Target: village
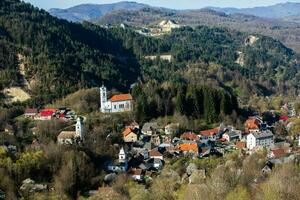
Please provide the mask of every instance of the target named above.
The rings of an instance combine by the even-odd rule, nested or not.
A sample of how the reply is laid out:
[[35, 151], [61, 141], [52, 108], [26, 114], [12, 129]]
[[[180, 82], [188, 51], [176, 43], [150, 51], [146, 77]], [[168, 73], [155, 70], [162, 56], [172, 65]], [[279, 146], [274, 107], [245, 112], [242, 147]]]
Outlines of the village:
[[[270, 173], [275, 166], [280, 164], [296, 162], [300, 154], [300, 137], [284, 137], [278, 134], [275, 125], [279, 123], [288, 131], [293, 125], [292, 118], [298, 118], [293, 104], [289, 103], [282, 106], [281, 110], [283, 114], [273, 111], [267, 111], [260, 115], [256, 114], [249, 117], [243, 124], [243, 128], [238, 129], [232, 125], [222, 123], [210, 129], [204, 130], [185, 130], [179, 122], [171, 122], [164, 124], [153, 121], [141, 123], [134, 121], [124, 126], [119, 134], [122, 138], [122, 142], [115, 144], [118, 150], [117, 154], [104, 164], [106, 174], [103, 181], [108, 184], [120, 174], [125, 174], [134, 181], [141, 184], [146, 184], [152, 181], [153, 178], [157, 177], [164, 168], [170, 161], [185, 158], [195, 160], [208, 159], [212, 157], [223, 157], [233, 152], [238, 152], [244, 155], [250, 155], [259, 151], [267, 151], [267, 161], [261, 171], [266, 174]], [[67, 122], [71, 125], [57, 133], [56, 141], [58, 145], [62, 145], [68, 147], [83, 146], [87, 132], [85, 126], [86, 116], [77, 115], [72, 109], [65, 107], [58, 108], [46, 108], [42, 109], [30, 108], [25, 109], [24, 118], [35, 121], [62, 121]], [[117, 113], [127, 113], [133, 111], [134, 107], [134, 100], [131, 94], [117, 94], [113, 95], [109, 98], [108, 91], [105, 86], [100, 86], [99, 91], [100, 113], [108, 116]], [[186, 169], [188, 181], [193, 182], [194, 177], [206, 177], [207, 173], [205, 168], [197, 168], [195, 165], [189, 164]], [[47, 186], [42, 184], [36, 184], [32, 179], [25, 179], [21, 188], [30, 188], [32, 192], [48, 190]], [[11, 145], [1, 146], [4, 150], [13, 154], [17, 153], [16, 146]], [[38, 150], [40, 147], [40, 142], [35, 138], [29, 148]], [[108, 187], [100, 187], [99, 190], [104, 189]], [[107, 137], [111, 137], [108, 133]]]
[[[282, 111], [287, 115], [279, 115], [273, 111], [264, 112], [264, 116], [255, 115], [248, 118], [244, 123], [244, 129], [240, 130], [231, 125], [226, 125], [222, 123], [218, 126], [212, 129], [198, 131], [188, 130], [184, 130], [179, 123], [158, 124], [157, 122], [148, 122], [141, 124], [135, 121], [124, 127], [122, 132], [123, 144], [119, 144], [119, 154], [116, 155], [117, 159], [105, 164], [107, 173], [106, 178], [122, 173], [126, 173], [135, 181], [142, 183], [150, 179], [161, 171], [168, 160], [185, 157], [191, 157], [194, 159], [205, 159], [211, 156], [221, 157], [228, 153], [235, 151], [239, 151], [244, 154], [249, 155], [257, 151], [266, 150], [268, 159], [262, 171], [266, 173], [270, 172], [275, 165], [283, 163], [293, 162], [299, 154], [300, 138], [290, 138], [278, 137], [274, 128], [274, 124], [278, 122], [288, 129], [293, 125], [292, 122], [288, 122], [290, 117], [297, 117], [293, 104], [286, 104], [282, 106]], [[129, 94], [122, 94], [114, 95], [108, 100], [107, 87], [103, 86], [100, 89], [100, 111], [106, 114], [132, 111], [134, 102], [133, 97]], [[59, 119], [68, 120], [75, 120], [76, 115], [71, 109], [65, 108], [58, 109], [43, 109], [38, 113], [36, 109], [26, 109], [24, 116], [36, 120], [55, 120]], [[57, 143], [63, 145], [78, 145], [84, 142], [85, 133], [84, 124], [84, 117], [78, 116], [74, 125], [75, 130], [62, 130], [57, 137]], [[201, 169], [199, 173], [205, 174], [205, 169]]]
[[[263, 173], [269, 173], [275, 165], [295, 161], [296, 155], [299, 155], [299, 149], [300, 143], [299, 138], [294, 147], [283, 138], [276, 138], [272, 131], [272, 124], [265, 123], [260, 116], [251, 116], [245, 123], [245, 130], [238, 130], [232, 126], [226, 126], [222, 124], [214, 129], [204, 130], [197, 133], [192, 131], [182, 132], [178, 123], [171, 123], [163, 127], [155, 123], [146, 123], [141, 126], [136, 122], [133, 122], [124, 128], [123, 135], [125, 146], [120, 148], [119, 159], [114, 162], [107, 165], [107, 171], [110, 173], [127, 173], [135, 180], [139, 182], [143, 182], [150, 178], [153, 174], [157, 174], [164, 166], [168, 159], [188, 156], [197, 159], [204, 159], [210, 156], [222, 156], [227, 153], [234, 151], [240, 151], [245, 154], [251, 154], [257, 151], [264, 149], [268, 151], [268, 160], [264, 168], [262, 169]], [[287, 120], [286, 116], [280, 118], [281, 124]], [[205, 174], [205, 170], [200, 171]]]

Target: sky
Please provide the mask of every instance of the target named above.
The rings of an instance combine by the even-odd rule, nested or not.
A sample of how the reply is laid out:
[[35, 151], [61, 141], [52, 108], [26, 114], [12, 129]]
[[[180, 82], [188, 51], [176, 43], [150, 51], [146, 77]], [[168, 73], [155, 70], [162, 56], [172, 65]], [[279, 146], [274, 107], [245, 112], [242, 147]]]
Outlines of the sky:
[[[288, 0], [136, 0], [136, 2], [148, 4], [154, 6], [170, 8], [175, 9], [196, 9], [210, 6], [223, 7], [230, 7], [243, 8], [272, 5], [274, 4], [286, 2]], [[28, 2], [40, 8], [47, 10], [51, 8], [68, 8], [77, 5], [85, 3], [92, 3], [97, 4], [112, 3], [121, 1], [123, 0], [65, 0], [25, 0], [25, 2]], [[289, 2], [296, 2], [300, 3], [300, 0], [289, 0]], [[129, 1], [135, 1], [131, 0]]]

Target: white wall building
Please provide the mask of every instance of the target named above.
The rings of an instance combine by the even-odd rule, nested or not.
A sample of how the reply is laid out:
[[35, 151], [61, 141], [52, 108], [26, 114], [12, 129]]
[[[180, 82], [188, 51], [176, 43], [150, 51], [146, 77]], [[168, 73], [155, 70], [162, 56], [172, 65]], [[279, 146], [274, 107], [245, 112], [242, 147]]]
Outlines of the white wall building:
[[129, 94], [124, 94], [116, 95], [112, 96], [109, 100], [107, 97], [107, 90], [105, 86], [102, 86], [100, 89], [100, 100], [101, 112], [104, 113], [110, 113], [125, 112], [130, 111], [133, 109], [133, 105], [132, 101], [133, 99], [131, 95]]
[[248, 135], [247, 136], [247, 147], [250, 151], [251, 150], [256, 147], [268, 147], [272, 144], [274, 143], [273, 137], [274, 139], [274, 137], [271, 131], [267, 130], [268, 131], [258, 132], [253, 132]]

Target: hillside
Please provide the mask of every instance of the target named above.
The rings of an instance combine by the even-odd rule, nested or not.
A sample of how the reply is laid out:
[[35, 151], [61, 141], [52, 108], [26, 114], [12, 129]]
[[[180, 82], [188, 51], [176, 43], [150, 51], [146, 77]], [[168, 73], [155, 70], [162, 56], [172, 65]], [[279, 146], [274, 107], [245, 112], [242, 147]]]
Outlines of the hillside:
[[272, 19], [268, 19], [257, 17], [252, 15], [238, 14], [233, 14], [229, 15], [222, 12], [218, 12], [210, 9], [179, 11], [165, 9], [146, 8], [136, 11], [124, 11], [126, 10], [112, 12], [105, 15], [96, 20], [92, 20], [95, 24], [116, 24], [125, 23], [129, 25], [140, 27], [157, 25], [161, 21], [165, 19], [170, 19], [175, 20], [184, 25], [193, 26], [203, 25], [215, 27], [224, 27], [239, 31], [266, 35], [274, 38], [280, 41], [290, 48], [299, 52], [300, 52], [300, 22], [294, 19], [298, 18]]
[[133, 2], [123, 1], [125, 2], [121, 2], [110, 4], [83, 4], [66, 9], [58, 9], [54, 8], [49, 10], [50, 14], [59, 18], [69, 20], [67, 21], [80, 22], [94, 19], [96, 18], [104, 15], [110, 12], [117, 10], [137, 10], [142, 8], [147, 7], [147, 5], [134, 2]]
[[[7, 1], [0, 2], [0, 24], [2, 36], [0, 41], [1, 49], [0, 59], [1, 63], [1, 87], [18, 86], [20, 79], [20, 74], [18, 70], [18, 61], [17, 54], [23, 54], [27, 61], [24, 74], [32, 89], [31, 93], [36, 97], [42, 101], [51, 99], [74, 91], [78, 88], [92, 85], [96, 86], [103, 82], [108, 82], [113, 86], [119, 88], [126, 88], [135, 81], [139, 73], [139, 64], [133, 58], [132, 52], [124, 48], [117, 39], [107, 30], [87, 24], [82, 25], [70, 23], [50, 16], [47, 12], [40, 10], [16, 0], [12, 1]], [[112, 82], [112, 80], [118, 80], [118, 82]]]
[[[170, 35], [166, 35], [162, 40], [170, 42], [170, 53], [173, 57], [173, 64], [167, 64], [161, 65], [154, 62], [154, 68], [145, 68], [143, 65], [143, 73], [153, 77], [157, 80], [181, 80], [195, 84], [206, 84], [212, 87], [221, 87], [225, 89], [232, 89], [241, 97], [249, 97], [254, 94], [263, 95], [268, 95], [277, 93], [286, 94], [292, 94], [298, 90], [297, 82], [299, 81], [299, 56], [279, 42], [267, 37], [260, 35], [250, 35], [225, 29], [215, 28], [210, 28], [204, 26], [193, 29], [188, 27], [175, 30]], [[240, 57], [243, 62], [237, 62]]]
[[[96, 87], [103, 83], [120, 90], [127, 91], [131, 84], [139, 81], [148, 81], [154, 79], [160, 83], [171, 82], [206, 85], [217, 88], [221, 88], [231, 93], [234, 92], [242, 97], [248, 97], [254, 94], [262, 95], [279, 94], [294, 94], [298, 89], [298, 82], [299, 60], [296, 54], [278, 41], [261, 35], [253, 35], [222, 28], [211, 28], [204, 26], [193, 28], [186, 27], [176, 30], [170, 35], [166, 35], [161, 38], [143, 37], [130, 28], [113, 28], [105, 29], [88, 23], [76, 24], [61, 20], [51, 16], [46, 12], [15, 0], [11, 1], [1, 1], [0, 23], [2, 38], [1, 71], [1, 88], [17, 87], [22, 85], [23, 75], [28, 83], [26, 89], [33, 98], [33, 103], [46, 102], [87, 87]], [[168, 55], [172, 57], [171, 62], [142, 59], [154, 55]], [[206, 10], [201, 12], [208, 16], [218, 16], [218, 19], [227, 18], [224, 14]], [[159, 17], [163, 12], [169, 17], [176, 14], [171, 11], [167, 12], [163, 8], [155, 11]], [[19, 64], [18, 55], [22, 55], [24, 61], [22, 71], [19, 71]], [[143, 13], [153, 13], [152, 9], [143, 9]], [[250, 43], [252, 37], [257, 38], [254, 42]]]
[[286, 2], [288, 3], [280, 3], [275, 5], [269, 6], [260, 7], [248, 8], [236, 9], [238, 8], [222, 8], [210, 7], [210, 9], [211, 9], [229, 14], [233, 14], [240, 13], [244, 14], [253, 15], [260, 17], [267, 18], [282, 18], [296, 16], [300, 16], [300, 3]]

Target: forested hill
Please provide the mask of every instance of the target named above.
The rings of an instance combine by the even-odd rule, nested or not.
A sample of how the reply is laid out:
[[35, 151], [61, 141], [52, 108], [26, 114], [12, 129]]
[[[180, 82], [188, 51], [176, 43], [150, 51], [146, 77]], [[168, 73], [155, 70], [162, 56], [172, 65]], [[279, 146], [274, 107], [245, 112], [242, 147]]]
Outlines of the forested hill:
[[0, 83], [2, 88], [17, 84], [18, 70], [18, 65], [17, 54], [24, 55], [28, 63], [25, 67], [25, 75], [32, 89], [32, 93], [37, 96], [42, 100], [48, 100], [72, 92], [81, 87], [98, 85], [103, 82], [111, 84], [118, 88], [123, 88], [127, 87], [136, 80], [139, 74], [139, 65], [131, 51], [123, 47], [121, 42], [110, 32], [105, 29], [87, 24], [82, 25], [68, 22], [51, 16], [46, 12], [24, 3], [17, 0], [2, 0], [0, 3], [0, 32], [1, 36], [0, 43], [1, 48], [0, 57], [1, 81]]
[[[30, 93], [35, 101], [46, 102], [73, 92], [84, 87], [98, 86], [103, 83], [121, 90], [126, 90], [138, 80], [146, 81], [155, 79], [158, 83], [171, 82], [177, 82], [198, 85], [208, 85], [212, 87], [235, 91], [239, 95], [248, 96], [253, 94], [266, 95], [278, 93], [297, 93], [299, 86], [299, 59], [295, 53], [274, 39], [260, 35], [253, 35], [246, 33], [242, 33], [222, 28], [211, 28], [204, 26], [193, 28], [186, 27], [173, 31], [172, 34], [157, 38], [141, 36], [130, 28], [103, 28], [87, 23], [80, 24], [72, 23], [52, 17], [45, 11], [37, 9], [30, 5], [16, 0], [5, 0], [0, 2], [0, 84], [1, 88], [19, 85], [21, 72], [19, 68], [20, 61], [24, 66], [23, 73], [29, 85]], [[143, 58], [148, 55], [160, 55], [169, 54], [173, 57], [172, 62], [157, 60], [150, 61]]]
[[300, 52], [300, 45], [299, 41], [300, 31], [299, 20], [297, 17], [281, 19], [267, 19], [251, 15], [241, 14], [227, 14], [209, 9], [192, 10], [178, 11], [165, 9], [151, 8], [146, 8], [134, 11], [130, 10], [120, 10], [111, 12], [93, 21], [98, 24], [118, 24], [123, 23], [134, 26], [140, 27], [156, 25], [163, 20], [169, 19], [177, 21], [180, 24], [195, 27], [195, 26], [204, 25], [214, 27], [225, 27], [233, 30], [257, 34], [261, 34], [269, 36], [279, 40], [287, 46], [299, 52]]

